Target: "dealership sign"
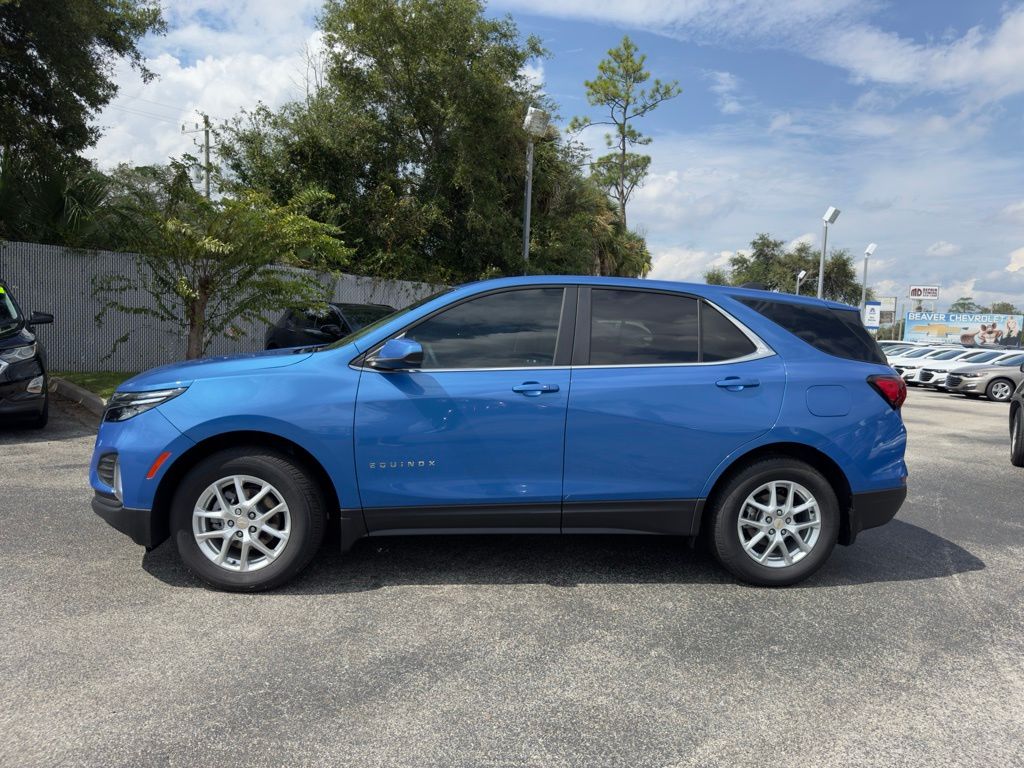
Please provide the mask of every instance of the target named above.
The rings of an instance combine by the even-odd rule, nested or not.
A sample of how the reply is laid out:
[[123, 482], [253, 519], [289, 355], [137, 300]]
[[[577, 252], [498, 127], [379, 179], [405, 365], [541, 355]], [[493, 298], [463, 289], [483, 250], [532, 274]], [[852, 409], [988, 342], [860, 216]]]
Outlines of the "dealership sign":
[[1019, 346], [1021, 341], [1021, 331], [1024, 326], [1024, 316], [989, 313], [954, 313], [906, 312], [903, 341], [938, 342], [981, 346], [992, 345], [1004, 345]]
[[909, 287], [908, 298], [912, 299], [930, 301], [937, 301], [939, 297], [939, 286], [931, 285], [912, 285]]
[[862, 312], [862, 318], [864, 326], [869, 330], [877, 330], [880, 324], [881, 302], [873, 301], [875, 302], [866, 302]]

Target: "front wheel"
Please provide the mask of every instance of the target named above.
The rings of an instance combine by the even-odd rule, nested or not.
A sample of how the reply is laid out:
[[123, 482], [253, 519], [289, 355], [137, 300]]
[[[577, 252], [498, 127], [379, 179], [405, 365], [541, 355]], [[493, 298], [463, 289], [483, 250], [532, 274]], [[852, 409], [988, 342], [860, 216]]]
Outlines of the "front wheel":
[[991, 381], [986, 390], [986, 394], [989, 399], [996, 402], [1008, 402], [1011, 398], [1014, 391], [1014, 387], [1012, 381], [1002, 378]]
[[211, 586], [229, 591], [258, 591], [279, 587], [295, 577], [311, 560], [323, 538], [327, 514], [322, 492], [305, 468], [287, 456], [261, 448], [240, 448], [219, 452], [204, 459], [187, 473], [175, 496], [171, 512], [172, 532], [181, 558], [190, 569]]
[[797, 460], [780, 457], [760, 461], [741, 471], [728, 482], [714, 505], [711, 518], [713, 551], [721, 564], [741, 581], [760, 586], [786, 586], [803, 580], [819, 569], [829, 556], [836, 543], [839, 527], [839, 509], [835, 493], [826, 479], [814, 468]]
[[1024, 467], [1024, 415], [1022, 415], [1022, 409], [1018, 407], [1014, 414], [1011, 425], [1011, 463], [1017, 467]]

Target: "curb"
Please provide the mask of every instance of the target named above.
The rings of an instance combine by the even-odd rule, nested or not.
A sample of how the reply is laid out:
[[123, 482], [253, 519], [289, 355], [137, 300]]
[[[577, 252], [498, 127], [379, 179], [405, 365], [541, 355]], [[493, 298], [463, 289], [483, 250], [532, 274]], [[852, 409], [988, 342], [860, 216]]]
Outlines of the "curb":
[[57, 377], [51, 377], [51, 391], [55, 392], [65, 398], [80, 405], [97, 416], [101, 416], [106, 406], [106, 401], [98, 395], [71, 382]]

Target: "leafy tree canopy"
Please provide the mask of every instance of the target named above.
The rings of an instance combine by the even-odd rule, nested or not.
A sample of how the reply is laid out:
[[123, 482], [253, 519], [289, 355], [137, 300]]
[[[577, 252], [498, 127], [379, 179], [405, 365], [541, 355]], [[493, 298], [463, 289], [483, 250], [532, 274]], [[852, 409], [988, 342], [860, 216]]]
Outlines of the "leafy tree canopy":
[[[748, 253], [738, 253], [731, 257], [729, 267], [709, 270], [705, 275], [706, 282], [714, 284], [738, 285], [750, 282], [762, 283], [767, 290], [795, 293], [796, 276], [802, 269], [807, 272], [801, 287], [801, 293], [815, 293], [821, 250], [814, 250], [806, 243], [800, 243], [790, 251], [785, 250], [785, 241], [773, 239], [769, 234], [761, 233], [753, 240]], [[854, 260], [846, 250], [832, 250], [825, 261], [824, 298], [858, 306], [861, 298], [861, 284], [857, 279]], [[867, 294], [869, 300], [873, 298], [873, 293], [869, 287]]]
[[[186, 355], [189, 359], [200, 357], [217, 334], [241, 335], [243, 323], [254, 321], [270, 322], [269, 313], [287, 307], [306, 309], [324, 306], [324, 273], [333, 274], [346, 264], [350, 251], [342, 243], [335, 228], [310, 218], [307, 213], [332, 201], [329, 194], [313, 187], [296, 193], [285, 205], [277, 205], [266, 194], [251, 191], [216, 201], [207, 200], [192, 187], [186, 164], [177, 161], [166, 168], [119, 169], [123, 209], [131, 212], [126, 224], [140, 258], [139, 275], [109, 274], [94, 282], [94, 293], [105, 301], [99, 320], [110, 310], [148, 316], [179, 326], [187, 340]], [[134, 300], [140, 291], [151, 298], [147, 303]]]
[[125, 58], [147, 81], [151, 76], [137, 43], [148, 32], [164, 32], [159, 3], [152, 0], [0, 0], [0, 152], [5, 158], [15, 151], [34, 165], [58, 166], [94, 143], [99, 130], [89, 122], [118, 91], [113, 79], [114, 62]]
[[[320, 19], [327, 50], [323, 72], [307, 98], [276, 111], [262, 107], [238, 117], [221, 132], [221, 150], [227, 176], [236, 185], [264, 190], [281, 204], [299, 189], [313, 183], [334, 195], [333, 206], [320, 212], [323, 219], [339, 227], [355, 250], [351, 264], [355, 272], [450, 283], [522, 271], [521, 237], [526, 137], [521, 125], [529, 104], [555, 108], [522, 73], [526, 64], [545, 53], [536, 38], [521, 40], [511, 20], [487, 18], [478, 0], [329, 0]], [[608, 220], [609, 209], [602, 191], [582, 175], [579, 149], [551, 138], [536, 144], [530, 271], [590, 272], [599, 267], [639, 275], [650, 263], [644, 243]]]

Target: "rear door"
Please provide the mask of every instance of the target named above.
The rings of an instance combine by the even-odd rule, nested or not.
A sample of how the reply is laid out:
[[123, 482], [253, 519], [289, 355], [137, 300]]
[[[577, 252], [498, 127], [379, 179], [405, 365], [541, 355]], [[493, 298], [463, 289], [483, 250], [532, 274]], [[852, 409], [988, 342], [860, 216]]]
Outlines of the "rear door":
[[669, 292], [616, 288], [581, 288], [567, 422], [563, 517], [563, 530], [630, 530], [689, 534], [698, 497], [711, 473], [728, 454], [770, 429], [781, 410], [786, 375], [782, 361], [759, 339], [715, 307], [699, 298]]

